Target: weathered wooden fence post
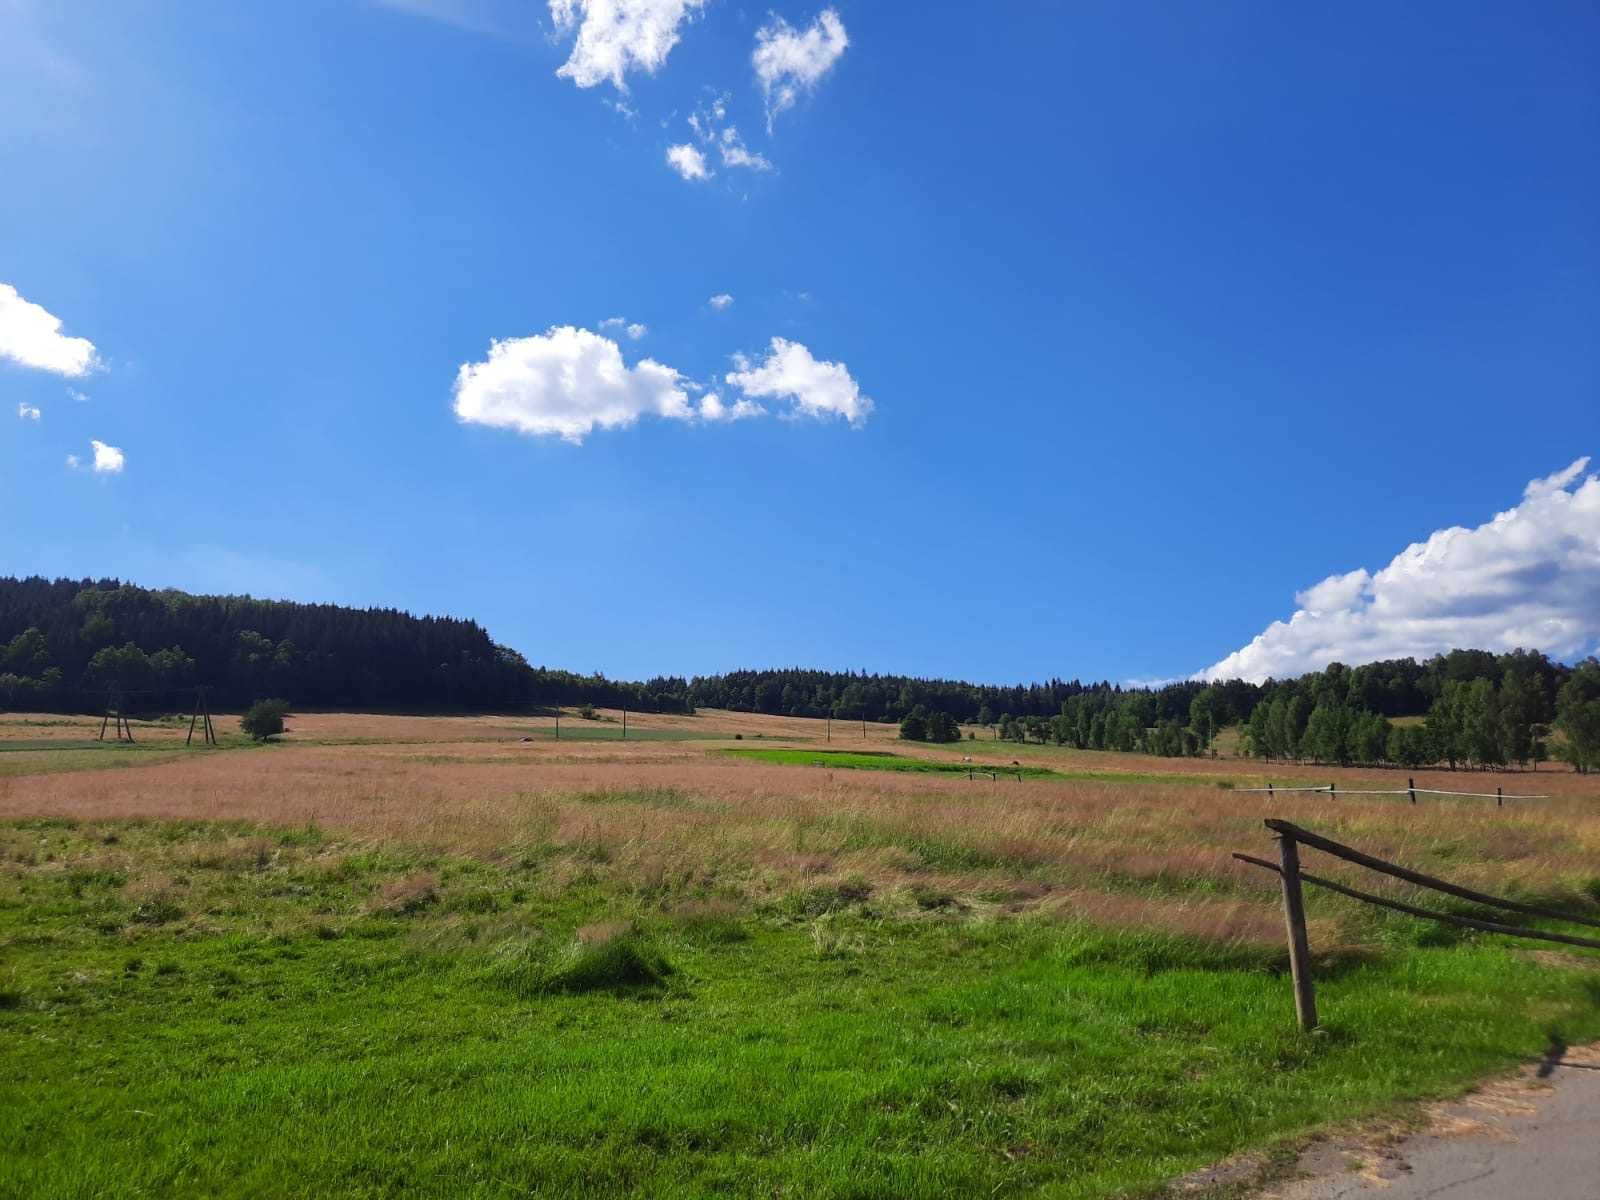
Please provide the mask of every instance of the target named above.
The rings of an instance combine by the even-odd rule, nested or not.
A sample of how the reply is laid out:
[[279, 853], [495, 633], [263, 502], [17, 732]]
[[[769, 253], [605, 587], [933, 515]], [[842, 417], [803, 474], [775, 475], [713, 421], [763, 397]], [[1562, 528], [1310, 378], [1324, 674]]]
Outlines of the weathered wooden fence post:
[[1281, 878], [1291, 970], [1298, 1020], [1301, 1029], [1308, 1032], [1318, 1025], [1301, 883], [1297, 842], [1292, 836], [1279, 834]]
[[1503, 807], [1503, 786], [1497, 786], [1496, 792], [1497, 804], [1497, 808]]
[[1408, 777], [1408, 792], [1411, 804], [1415, 805], [1417, 802], [1414, 781], [1414, 777]]

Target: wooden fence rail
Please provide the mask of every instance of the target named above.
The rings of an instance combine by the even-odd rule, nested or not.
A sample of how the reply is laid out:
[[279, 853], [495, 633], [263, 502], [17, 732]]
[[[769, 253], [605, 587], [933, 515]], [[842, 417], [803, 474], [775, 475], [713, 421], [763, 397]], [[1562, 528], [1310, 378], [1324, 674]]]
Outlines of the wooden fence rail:
[[1271, 796], [1281, 794], [1308, 793], [1325, 794], [1335, 798], [1339, 796], [1407, 796], [1414, 805], [1419, 795], [1495, 799], [1498, 806], [1503, 806], [1505, 800], [1541, 800], [1550, 798], [1549, 794], [1506, 794], [1498, 785], [1495, 793], [1478, 793], [1415, 787], [1414, 779], [1408, 779], [1408, 787], [1404, 789], [1339, 789], [1335, 783], [1319, 786], [1297, 786], [1283, 787], [1269, 783], [1266, 787], [1233, 789], [1238, 792], [1264, 794]]
[[1438, 912], [1372, 894], [1300, 870], [1299, 849], [1300, 843], [1357, 865], [1472, 902], [1523, 914], [1600, 928], [1600, 920], [1489, 895], [1382, 860], [1280, 819], [1268, 819], [1265, 824], [1279, 840], [1280, 860], [1278, 864], [1250, 855], [1235, 852], [1233, 858], [1278, 873], [1282, 889], [1291, 972], [1300, 1027], [1308, 1031], [1318, 1024], [1301, 885], [1306, 882], [1368, 904], [1446, 924], [1487, 932], [1600, 950], [1600, 939], [1545, 931]]

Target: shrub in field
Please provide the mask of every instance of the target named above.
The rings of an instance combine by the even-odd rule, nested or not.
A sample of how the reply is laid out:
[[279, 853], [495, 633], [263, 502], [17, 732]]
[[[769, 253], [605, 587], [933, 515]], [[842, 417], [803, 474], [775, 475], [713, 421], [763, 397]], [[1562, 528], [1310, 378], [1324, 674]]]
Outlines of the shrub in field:
[[586, 720], [597, 720], [597, 714], [595, 709], [592, 704], [585, 703], [580, 706], [578, 710], [579, 716]]
[[904, 740], [944, 743], [960, 741], [961, 733], [958, 724], [949, 714], [941, 711], [927, 712], [919, 705], [901, 721], [900, 737]]
[[284, 718], [289, 710], [289, 702], [279, 699], [264, 699], [254, 703], [240, 719], [241, 730], [257, 741], [265, 741], [285, 731]]

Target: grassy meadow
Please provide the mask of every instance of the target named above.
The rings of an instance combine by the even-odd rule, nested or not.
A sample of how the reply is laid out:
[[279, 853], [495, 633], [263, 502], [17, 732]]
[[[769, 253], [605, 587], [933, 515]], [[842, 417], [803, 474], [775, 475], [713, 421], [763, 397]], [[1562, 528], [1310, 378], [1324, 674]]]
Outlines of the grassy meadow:
[[[1236, 790], [1260, 768], [1228, 759], [1182, 762], [971, 742], [948, 748], [904, 746], [881, 726], [851, 744], [816, 721], [710, 713], [629, 719], [629, 741], [539, 736], [548, 719], [315, 714], [294, 718], [282, 744], [247, 748], [221, 718], [222, 748], [184, 751], [181, 726], [135, 727], [136, 747], [83, 749], [95, 730], [1, 714], [0, 811], [0, 1196], [1031, 1195], [1082, 1197], [1149, 1195], [1203, 1165], [1468, 1084], [1553, 1044], [1600, 1039], [1600, 955], [1479, 937], [1308, 893], [1323, 1029], [1307, 1036], [1294, 1027], [1274, 878], [1229, 859], [1230, 850], [1271, 852], [1261, 818], [1282, 815], [1383, 856], [1471, 885], [1600, 914], [1600, 785], [1565, 772], [1503, 776], [1428, 774], [1429, 786], [1552, 793], [1537, 803], [1262, 796]], [[1439, 902], [1319, 857], [1310, 870], [1430, 906]], [[968, 780], [964, 756], [1027, 773]], [[1274, 779], [1326, 783], [1327, 769], [1274, 768]], [[924, 768], [864, 769], [843, 756]], [[1345, 771], [1350, 787], [1395, 777]]]

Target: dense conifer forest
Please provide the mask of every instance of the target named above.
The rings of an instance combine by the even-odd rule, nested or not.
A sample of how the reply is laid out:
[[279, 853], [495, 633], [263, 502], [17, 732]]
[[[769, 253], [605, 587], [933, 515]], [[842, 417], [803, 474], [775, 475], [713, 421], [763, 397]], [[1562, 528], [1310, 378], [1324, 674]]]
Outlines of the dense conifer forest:
[[117, 581], [0, 578], [0, 709], [98, 712], [111, 705], [135, 712], [180, 709], [203, 684], [214, 707], [244, 707], [263, 697], [283, 697], [299, 707], [429, 711], [510, 710], [583, 703], [670, 713], [710, 708], [903, 724], [909, 736], [945, 740], [956, 722], [992, 728], [996, 736], [1094, 749], [1176, 755], [1210, 754], [1218, 732], [1237, 727], [1239, 749], [1262, 758], [1348, 764], [1499, 766], [1563, 757], [1582, 770], [1600, 764], [1600, 664], [1592, 658], [1571, 668], [1534, 651], [1457, 650], [1420, 662], [1407, 658], [1349, 667], [1334, 663], [1322, 671], [1286, 681], [1182, 681], [1151, 689], [1065, 679], [1008, 686], [886, 675], [791, 668], [626, 682], [534, 666], [472, 621], [400, 612], [144, 589]]

